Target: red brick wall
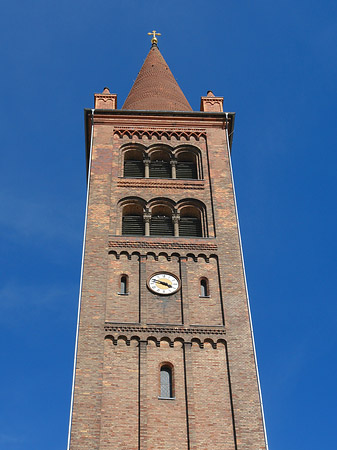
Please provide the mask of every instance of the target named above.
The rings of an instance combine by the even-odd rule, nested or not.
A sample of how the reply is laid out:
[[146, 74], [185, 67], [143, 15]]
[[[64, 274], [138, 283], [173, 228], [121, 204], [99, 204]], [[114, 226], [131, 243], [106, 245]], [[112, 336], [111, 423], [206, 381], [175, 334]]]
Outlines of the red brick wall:
[[205, 448], [215, 450], [223, 450], [224, 447], [229, 450], [235, 449], [234, 443], [232, 419], [226, 362], [225, 348], [223, 344], [218, 344], [217, 348], [213, 349], [211, 344], [206, 342], [202, 350], [198, 344], [192, 345], [192, 352], [194, 388], [195, 414], [195, 434], [196, 448]]
[[[110, 254], [108, 257], [108, 273], [107, 288], [106, 311], [106, 320], [111, 322], [130, 323], [137, 323], [139, 320], [139, 263], [137, 255], [131, 255], [130, 260], [126, 254], [121, 254], [117, 260], [116, 254]], [[128, 276], [128, 295], [120, 295], [120, 281], [123, 274]]]
[[114, 345], [110, 339], [105, 339], [104, 366], [102, 396], [101, 431], [100, 442], [100, 449], [104, 450], [117, 449], [123, 449], [138, 450], [138, 444], [138, 342], [132, 339], [129, 346], [121, 337]]
[[[223, 325], [221, 301], [219, 285], [217, 261], [215, 257], [208, 258], [206, 263], [205, 257], [198, 257], [196, 260], [190, 256], [187, 261], [188, 280], [190, 303], [190, 323], [196, 325], [206, 325], [210, 326], [219, 325]], [[209, 298], [204, 298], [200, 297], [201, 290], [200, 285], [201, 280], [204, 276], [208, 279], [209, 289]]]
[[[150, 340], [147, 349], [147, 372], [148, 376], [147, 383], [147, 443], [148, 449], [166, 450], [172, 448], [178, 448], [184, 450], [188, 450], [187, 443], [186, 402], [184, 384], [184, 365], [182, 344], [177, 341], [172, 349], [166, 341], [161, 341], [159, 348]], [[175, 400], [162, 400], [157, 398], [160, 396], [160, 364], [167, 361], [173, 365], [174, 373], [173, 379], [174, 383], [174, 392]]]

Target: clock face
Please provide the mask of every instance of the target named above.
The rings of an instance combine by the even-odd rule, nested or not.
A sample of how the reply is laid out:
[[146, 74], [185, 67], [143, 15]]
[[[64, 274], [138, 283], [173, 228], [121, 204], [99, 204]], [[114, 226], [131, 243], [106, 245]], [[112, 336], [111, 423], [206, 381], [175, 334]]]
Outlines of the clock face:
[[172, 274], [167, 272], [157, 272], [152, 275], [148, 278], [147, 285], [149, 289], [153, 292], [157, 294], [164, 295], [168, 295], [172, 294], [176, 292], [180, 289], [181, 284], [179, 278]]

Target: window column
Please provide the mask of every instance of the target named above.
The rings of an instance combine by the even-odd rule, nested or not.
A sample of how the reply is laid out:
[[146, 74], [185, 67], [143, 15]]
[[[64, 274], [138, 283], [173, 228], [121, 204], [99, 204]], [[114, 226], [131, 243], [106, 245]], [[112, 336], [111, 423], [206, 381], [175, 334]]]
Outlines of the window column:
[[145, 236], [150, 236], [150, 227], [151, 213], [148, 211], [146, 211], [143, 216], [143, 218], [145, 226]]
[[170, 161], [171, 167], [171, 175], [172, 179], [176, 179], [177, 177], [177, 173], [176, 169], [177, 165], [177, 160], [173, 159]]
[[178, 213], [176, 213], [172, 215], [172, 219], [174, 227], [174, 235], [175, 237], [179, 237], [179, 226], [180, 214]]
[[147, 157], [143, 160], [144, 164], [145, 171], [144, 174], [145, 178], [149, 178], [150, 174], [150, 159]]

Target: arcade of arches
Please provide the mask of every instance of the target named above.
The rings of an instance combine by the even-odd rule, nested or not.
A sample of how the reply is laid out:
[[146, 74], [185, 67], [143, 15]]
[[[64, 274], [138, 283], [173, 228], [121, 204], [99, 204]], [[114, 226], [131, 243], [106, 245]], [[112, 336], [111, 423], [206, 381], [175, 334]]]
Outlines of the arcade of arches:
[[166, 145], [160, 145], [147, 149], [142, 146], [136, 144], [122, 148], [123, 156], [123, 176], [127, 178], [150, 178], [195, 179], [202, 179], [202, 169], [200, 152], [195, 146], [178, 147], [176, 150]]
[[120, 202], [122, 222], [122, 235], [137, 236], [173, 236], [177, 237], [181, 236], [192, 237], [207, 237], [207, 229], [204, 205], [198, 201], [186, 201], [176, 205], [172, 202], [160, 200], [156, 200], [146, 203], [139, 199], [127, 199]]

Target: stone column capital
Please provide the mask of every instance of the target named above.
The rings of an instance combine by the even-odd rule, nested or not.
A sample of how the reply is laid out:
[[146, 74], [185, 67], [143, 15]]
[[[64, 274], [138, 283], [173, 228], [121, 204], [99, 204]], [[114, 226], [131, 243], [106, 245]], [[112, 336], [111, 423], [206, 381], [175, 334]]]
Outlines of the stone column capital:
[[172, 219], [173, 223], [178, 223], [180, 219], [180, 213], [175, 213], [173, 214], [172, 215]]

